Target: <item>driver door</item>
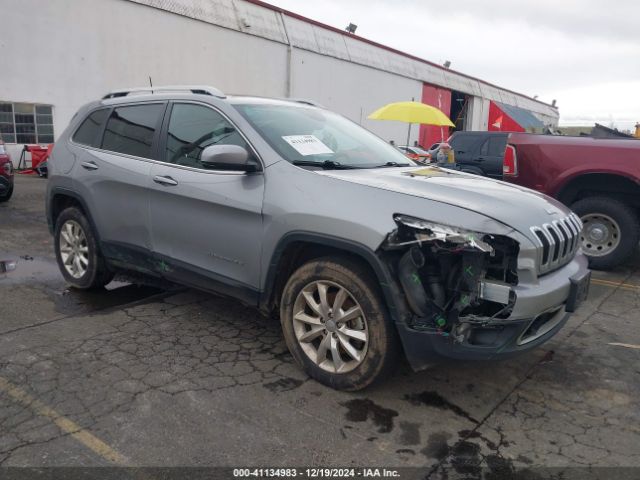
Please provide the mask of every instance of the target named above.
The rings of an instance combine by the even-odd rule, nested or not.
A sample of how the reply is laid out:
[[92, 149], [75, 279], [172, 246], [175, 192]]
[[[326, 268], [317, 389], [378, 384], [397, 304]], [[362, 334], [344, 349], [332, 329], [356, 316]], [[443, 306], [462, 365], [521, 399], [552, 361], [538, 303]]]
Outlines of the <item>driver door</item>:
[[158, 260], [158, 270], [170, 280], [239, 297], [252, 304], [256, 304], [259, 286], [264, 180], [262, 173], [243, 173], [207, 169], [200, 161], [200, 155], [206, 146], [228, 144], [239, 145], [252, 152], [244, 138], [225, 116], [211, 106], [196, 103], [173, 102], [170, 106], [158, 157], [164, 162], [154, 164], [151, 172], [152, 184], [150, 202], [150, 218], [153, 248]]

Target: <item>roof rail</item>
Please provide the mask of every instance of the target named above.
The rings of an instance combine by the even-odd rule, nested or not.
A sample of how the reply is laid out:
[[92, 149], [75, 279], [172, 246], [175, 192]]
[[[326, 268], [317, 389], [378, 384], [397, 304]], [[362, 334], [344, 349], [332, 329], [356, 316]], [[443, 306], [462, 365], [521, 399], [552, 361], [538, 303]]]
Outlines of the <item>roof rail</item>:
[[314, 101], [309, 99], [299, 98], [286, 98], [286, 100], [294, 102], [308, 105], [320, 108], [325, 108], [324, 106]]
[[123, 89], [112, 91], [102, 97], [103, 100], [124, 97], [133, 94], [141, 94], [148, 93], [152, 94], [156, 93], [175, 92], [189, 92], [195, 94], [209, 95], [220, 98], [226, 98], [225, 94], [215, 87], [203, 85], [174, 85], [172, 86], [144, 87]]

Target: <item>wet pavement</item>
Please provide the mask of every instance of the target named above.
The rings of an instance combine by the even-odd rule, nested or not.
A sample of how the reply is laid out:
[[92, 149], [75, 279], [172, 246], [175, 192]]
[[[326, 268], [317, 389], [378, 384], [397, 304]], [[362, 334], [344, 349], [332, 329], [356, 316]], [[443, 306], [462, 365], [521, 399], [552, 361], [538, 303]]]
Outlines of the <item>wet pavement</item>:
[[454, 473], [469, 478], [486, 471], [495, 478], [507, 478], [515, 469], [545, 467], [640, 467], [640, 332], [638, 315], [640, 299], [640, 258], [615, 272], [594, 274], [590, 297], [555, 338], [538, 350], [508, 361], [487, 363], [452, 362], [418, 374], [401, 365], [393, 378], [369, 390], [353, 394], [333, 391], [307, 378], [293, 363], [283, 342], [278, 322], [234, 301], [190, 290], [168, 290], [113, 282], [103, 292], [78, 292], [68, 288], [57, 270], [44, 217], [44, 179], [18, 177], [13, 200], [0, 206], [0, 261], [15, 262], [15, 270], [0, 274], [0, 466], [355, 466], [420, 467], [424, 476]]

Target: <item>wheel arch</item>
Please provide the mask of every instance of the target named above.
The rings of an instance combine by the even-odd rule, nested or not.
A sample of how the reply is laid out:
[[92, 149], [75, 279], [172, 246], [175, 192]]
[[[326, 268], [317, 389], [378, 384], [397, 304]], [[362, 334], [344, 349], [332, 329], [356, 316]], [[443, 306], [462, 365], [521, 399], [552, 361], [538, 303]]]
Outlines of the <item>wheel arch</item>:
[[330, 255], [338, 255], [347, 256], [365, 266], [373, 275], [379, 284], [383, 294], [383, 299], [394, 322], [398, 321], [400, 314], [399, 308], [393, 291], [395, 283], [388, 268], [374, 251], [363, 245], [349, 240], [317, 233], [303, 232], [293, 232], [284, 236], [278, 243], [271, 257], [260, 300], [260, 309], [269, 313], [277, 306], [286, 282], [295, 269], [312, 259]]
[[51, 192], [47, 204], [47, 222], [50, 233], [54, 234], [55, 225], [58, 217], [63, 210], [70, 207], [78, 207], [86, 217], [92, 227], [94, 236], [98, 242], [100, 241], [98, 231], [94, 222], [87, 204], [82, 197], [76, 191], [58, 187], [54, 187]]
[[556, 197], [563, 203], [568, 206], [579, 200], [592, 196], [607, 196], [612, 197], [630, 204], [636, 208], [640, 207], [640, 183], [637, 181], [623, 174], [615, 173], [599, 173], [586, 173], [575, 176], [570, 179], [560, 188]]

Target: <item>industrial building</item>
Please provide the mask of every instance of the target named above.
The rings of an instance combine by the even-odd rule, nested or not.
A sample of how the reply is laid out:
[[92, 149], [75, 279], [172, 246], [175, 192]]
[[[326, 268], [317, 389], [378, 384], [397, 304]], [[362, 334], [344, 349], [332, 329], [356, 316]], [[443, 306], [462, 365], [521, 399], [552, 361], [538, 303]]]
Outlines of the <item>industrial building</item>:
[[[214, 85], [228, 94], [242, 94], [310, 99], [342, 114], [388, 140], [404, 143], [407, 137], [407, 124], [368, 120], [367, 115], [386, 103], [413, 99], [437, 106], [451, 117], [460, 130], [529, 130], [557, 124], [559, 115], [556, 107], [464, 74], [256, 0], [10, 0], [2, 0], [2, 29], [0, 50], [3, 66], [0, 70], [0, 132], [16, 163], [24, 144], [50, 143], [60, 134], [80, 106], [118, 88], [154, 85], [183, 84]], [[449, 135], [446, 129], [422, 126], [411, 131], [411, 140], [427, 145]]]

